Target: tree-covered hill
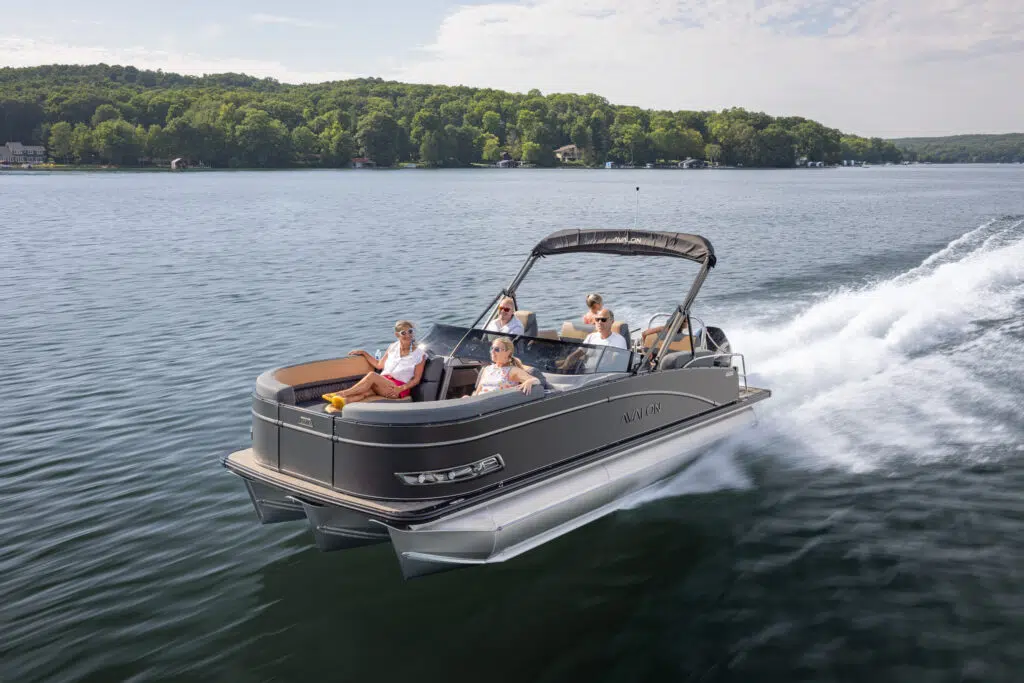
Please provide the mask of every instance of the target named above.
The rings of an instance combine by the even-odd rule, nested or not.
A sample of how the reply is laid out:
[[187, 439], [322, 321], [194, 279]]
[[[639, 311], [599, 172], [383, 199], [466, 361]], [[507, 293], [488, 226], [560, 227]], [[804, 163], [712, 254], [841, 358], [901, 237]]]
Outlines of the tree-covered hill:
[[513, 93], [490, 89], [397, 83], [373, 78], [296, 86], [234, 73], [197, 77], [100, 64], [85, 66], [56, 65], [0, 70], [0, 139], [47, 145], [49, 155], [60, 162], [136, 164], [148, 159], [186, 158], [219, 167], [346, 166], [353, 156], [367, 156], [383, 167], [411, 161], [444, 167], [496, 161], [506, 153], [529, 164], [556, 165], [554, 149], [573, 143], [581, 150], [584, 164], [666, 162], [690, 157], [744, 167], [791, 167], [801, 157], [830, 164], [847, 158], [875, 162], [902, 160], [901, 150], [880, 139], [852, 136], [801, 117], [777, 117], [736, 108], [720, 111], [658, 111], [611, 104], [599, 95]]
[[891, 140], [893, 144], [902, 150], [911, 158], [921, 161], [940, 163], [1003, 163], [1024, 161], [1024, 133], [991, 135], [960, 135], [944, 137], [922, 138], [903, 138]]

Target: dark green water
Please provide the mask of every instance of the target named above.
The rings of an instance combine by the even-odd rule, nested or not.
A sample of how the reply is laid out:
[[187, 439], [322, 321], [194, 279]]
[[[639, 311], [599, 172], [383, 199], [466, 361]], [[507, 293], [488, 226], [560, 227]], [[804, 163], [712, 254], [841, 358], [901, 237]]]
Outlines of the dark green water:
[[[974, 166], [766, 172], [338, 172], [0, 175], [0, 263], [0, 681], [596, 680], [601, 681], [1016, 681], [1024, 662], [1024, 168]], [[758, 383], [776, 392], [760, 424], [641, 501], [509, 563], [404, 582], [388, 545], [321, 555], [302, 524], [259, 527], [241, 483], [222, 469], [219, 458], [249, 441], [248, 395], [257, 374], [268, 367], [382, 346], [396, 317], [467, 323], [517, 268], [534, 241], [556, 228], [631, 226], [637, 184], [641, 185], [641, 225], [705, 234], [721, 258], [697, 304], [699, 315], [724, 327]], [[583, 294], [597, 289], [632, 327], [681, 298], [692, 272], [683, 264], [593, 257], [542, 262], [519, 293], [545, 327], [581, 314]]]

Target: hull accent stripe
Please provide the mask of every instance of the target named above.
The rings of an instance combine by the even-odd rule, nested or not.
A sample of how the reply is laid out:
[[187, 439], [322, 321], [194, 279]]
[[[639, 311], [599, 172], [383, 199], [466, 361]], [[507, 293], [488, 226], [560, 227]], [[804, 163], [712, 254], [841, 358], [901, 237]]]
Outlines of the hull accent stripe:
[[407, 449], [428, 448], [449, 446], [467, 443], [488, 437], [521, 427], [582, 410], [623, 398], [652, 395], [663, 395], [678, 396], [700, 401], [716, 407], [723, 405], [706, 398], [684, 392], [668, 391], [645, 391], [618, 395], [555, 412], [475, 435], [458, 439], [425, 443], [385, 443], [360, 441], [335, 435], [332, 439], [338, 442], [373, 448], [400, 448]]

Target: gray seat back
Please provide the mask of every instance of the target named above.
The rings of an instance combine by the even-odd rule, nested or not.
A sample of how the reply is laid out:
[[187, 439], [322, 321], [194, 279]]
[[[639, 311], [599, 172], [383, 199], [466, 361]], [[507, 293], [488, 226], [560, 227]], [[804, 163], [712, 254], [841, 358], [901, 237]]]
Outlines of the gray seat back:
[[689, 364], [689, 367], [713, 367], [717, 365], [713, 352], [703, 351], [697, 351], [695, 355], [688, 351], [667, 353], [661, 360], [658, 366], [659, 370], [667, 370], [683, 368]]
[[537, 337], [538, 327], [536, 316], [532, 311], [517, 310], [514, 314], [524, 327], [524, 336], [533, 337]]
[[424, 369], [420, 384], [412, 389], [411, 395], [414, 402], [428, 402], [437, 400], [443, 374], [444, 366], [444, 358], [440, 356], [432, 356], [427, 359]]

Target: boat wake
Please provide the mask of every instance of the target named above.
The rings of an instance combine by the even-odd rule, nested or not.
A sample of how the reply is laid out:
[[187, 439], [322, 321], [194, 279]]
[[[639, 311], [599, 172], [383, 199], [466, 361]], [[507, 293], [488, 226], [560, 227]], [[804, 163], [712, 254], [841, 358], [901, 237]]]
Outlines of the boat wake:
[[750, 477], [739, 462], [739, 454], [775, 455], [800, 468], [840, 468], [866, 472], [906, 458], [922, 461], [956, 458], [982, 460], [1007, 451], [1022, 451], [1020, 406], [1024, 403], [1024, 234], [1024, 215], [997, 218], [959, 237], [912, 268], [893, 277], [850, 288], [819, 293], [814, 302], [795, 309], [769, 311], [753, 319], [739, 310], [708, 318], [721, 319], [734, 348], [746, 354], [750, 385], [771, 388], [774, 396], [759, 409], [759, 425], [724, 442], [690, 468], [624, 502], [623, 509], [633, 508], [660, 498], [752, 487]]
[[985, 457], [1003, 447], [1018, 448], [1024, 365], [1024, 324], [1024, 216], [1008, 216], [990, 221], [958, 238], [915, 267], [888, 279], [826, 294], [815, 303], [789, 315], [726, 326], [735, 347], [746, 354], [751, 384], [771, 388], [774, 396], [766, 405], [760, 425], [749, 438], [797, 455], [801, 465], [873, 469], [894, 458], [928, 459]]

